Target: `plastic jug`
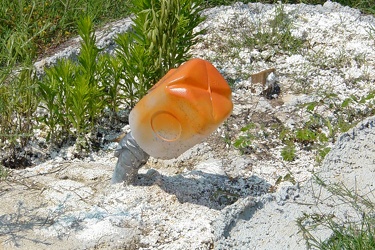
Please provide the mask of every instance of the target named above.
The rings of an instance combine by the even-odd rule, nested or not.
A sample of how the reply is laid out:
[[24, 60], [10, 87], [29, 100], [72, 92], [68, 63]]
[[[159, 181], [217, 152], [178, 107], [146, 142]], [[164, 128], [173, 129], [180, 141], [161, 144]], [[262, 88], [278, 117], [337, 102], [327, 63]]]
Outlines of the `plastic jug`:
[[148, 154], [156, 158], [167, 159], [175, 158], [196, 144], [201, 142], [213, 132], [231, 113], [233, 106], [231, 98], [231, 89], [223, 77], [211, 63], [205, 60], [199, 59], [191, 59], [176, 69], [170, 70], [137, 104], [131, 112], [129, 118], [133, 137], [141, 148]]

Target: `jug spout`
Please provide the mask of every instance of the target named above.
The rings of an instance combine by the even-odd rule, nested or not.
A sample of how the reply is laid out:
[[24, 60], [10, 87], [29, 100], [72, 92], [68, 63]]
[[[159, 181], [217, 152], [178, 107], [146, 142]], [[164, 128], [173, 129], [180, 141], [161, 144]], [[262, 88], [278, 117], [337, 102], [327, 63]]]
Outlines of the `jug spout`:
[[115, 155], [118, 159], [112, 178], [111, 183], [113, 184], [123, 182], [126, 184], [133, 184], [137, 177], [138, 171], [147, 161], [149, 157], [137, 143], [133, 137], [132, 133], [128, 133], [125, 137], [123, 137], [119, 143], [119, 148], [115, 151]]

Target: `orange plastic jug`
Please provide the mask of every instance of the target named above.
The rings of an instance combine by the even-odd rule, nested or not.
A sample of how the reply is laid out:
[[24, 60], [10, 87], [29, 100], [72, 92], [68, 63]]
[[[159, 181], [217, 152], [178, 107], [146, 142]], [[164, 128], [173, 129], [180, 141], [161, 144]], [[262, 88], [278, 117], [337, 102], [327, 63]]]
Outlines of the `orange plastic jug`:
[[214, 131], [231, 113], [233, 106], [231, 98], [231, 89], [223, 77], [211, 63], [205, 60], [199, 59], [191, 59], [176, 69], [170, 70], [137, 104], [130, 113], [129, 119], [133, 136], [141, 148], [148, 154], [156, 158], [167, 159], [175, 158], [196, 144], [199, 143]]

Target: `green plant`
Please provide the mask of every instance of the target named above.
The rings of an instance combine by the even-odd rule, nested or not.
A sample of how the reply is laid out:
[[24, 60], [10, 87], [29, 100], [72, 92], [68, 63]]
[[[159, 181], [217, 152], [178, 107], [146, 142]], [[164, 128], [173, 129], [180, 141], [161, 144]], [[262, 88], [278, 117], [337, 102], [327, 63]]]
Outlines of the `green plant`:
[[300, 128], [295, 131], [295, 140], [305, 145], [312, 143], [313, 143], [317, 140], [317, 136], [315, 132], [308, 128]]
[[[316, 132], [325, 127], [329, 133], [326, 136], [321, 133], [317, 133], [317, 138], [321, 142], [326, 142], [330, 137], [333, 141], [337, 134], [345, 132], [356, 125], [362, 119], [372, 114], [372, 108], [369, 113], [358, 109], [359, 106], [364, 105], [370, 108], [374, 99], [374, 92], [370, 91], [366, 96], [360, 97], [353, 94], [341, 101], [336, 94], [330, 93], [324, 93], [321, 100], [308, 103], [305, 104], [307, 111], [311, 114], [310, 121], [306, 125], [311, 128]], [[317, 107], [324, 107], [324, 109], [330, 111], [335, 114], [335, 119], [329, 119], [316, 112]]]
[[202, 9], [202, 1], [184, 0], [180, 1], [168, 0], [163, 0], [159, 1], [153, 0], [133, 0], [131, 11], [136, 14], [133, 20], [134, 24], [131, 32], [119, 35], [115, 42], [119, 45], [116, 53], [122, 62], [124, 83], [121, 87], [127, 95], [128, 103], [131, 107], [140, 98], [169, 70], [178, 66], [189, 58], [189, 50], [197, 41], [197, 34], [193, 30], [203, 19], [199, 13]]
[[294, 185], [296, 184], [296, 180], [295, 179], [292, 175], [293, 174], [289, 173], [284, 176], [278, 176], [280, 177], [276, 180], [275, 185], [279, 185], [281, 183], [286, 181], [290, 182]]
[[372, 39], [373, 41], [375, 46], [375, 26], [373, 25], [371, 25], [368, 30], [367, 32], [371, 40]]
[[[87, 16], [79, 20], [78, 25], [78, 32], [82, 40], [80, 53], [78, 57], [79, 65], [78, 74], [76, 78], [76, 84], [70, 92], [72, 95], [70, 101], [68, 97], [67, 103], [71, 104], [72, 117], [70, 118], [72, 123], [77, 122], [77, 126], [75, 126], [78, 132], [82, 132], [80, 130], [82, 127], [84, 133], [87, 125], [91, 129], [92, 129], [98, 116], [102, 111], [104, 107], [103, 100], [104, 91], [99, 81], [98, 74], [97, 59], [100, 51], [95, 44], [96, 40], [94, 32], [92, 19], [88, 16]], [[77, 119], [82, 119], [78, 124]]]
[[121, 60], [117, 57], [110, 56], [109, 54], [104, 54], [99, 57], [98, 62], [98, 76], [104, 88], [106, 94], [105, 98], [105, 102], [112, 114], [111, 118], [116, 117], [119, 110], [120, 105], [126, 102], [126, 94], [121, 92], [121, 86], [123, 79], [122, 64]]
[[[81, 50], [78, 59], [78, 64], [67, 59], [62, 60], [56, 65], [46, 70], [46, 76], [43, 80], [39, 82], [39, 89], [41, 97], [41, 107], [47, 110], [47, 114], [41, 120], [50, 128], [50, 134], [48, 138], [52, 138], [54, 142], [61, 140], [63, 135], [69, 134], [80, 139], [94, 128], [95, 123], [105, 106], [104, 101], [104, 87], [100, 85], [99, 70], [97, 66], [97, 59], [99, 54], [99, 50], [94, 43], [96, 39], [93, 31], [92, 20], [86, 16], [79, 21], [78, 25], [79, 29], [79, 33], [82, 39], [81, 44]], [[73, 126], [74, 131], [70, 130]]]
[[10, 56], [18, 62], [23, 62], [34, 59], [38, 53], [44, 53], [52, 49], [57, 45], [65, 41], [71, 36], [76, 34], [76, 23], [80, 17], [86, 14], [93, 17], [95, 23], [100, 24], [109, 20], [121, 18], [128, 15], [128, 0], [109, 1], [103, 0], [74, 0], [76, 1], [64, 0], [57, 1], [49, 0], [35, 0], [31, 1], [21, 0], [2, 0], [0, 3], [0, 67], [6, 63], [6, 57]]
[[303, 47], [304, 42], [302, 39], [294, 37], [292, 34], [293, 20], [288, 13], [286, 13], [282, 4], [278, 4], [275, 9], [275, 17], [269, 21], [268, 25], [266, 25], [259, 20], [258, 27], [255, 27], [255, 32], [245, 37], [245, 43], [252, 48], [257, 48], [263, 50], [267, 47], [272, 46], [275, 50], [279, 52], [296, 53]]
[[279, 138], [284, 144], [288, 144], [289, 142], [293, 141], [294, 135], [290, 129], [284, 127], [280, 130], [278, 138], [279, 136]]
[[294, 161], [296, 156], [296, 154], [295, 156], [296, 150], [294, 144], [290, 143], [283, 147], [283, 148], [281, 152], [281, 155], [284, 161]]
[[[315, 179], [319, 186], [327, 190], [334, 198], [338, 198], [344, 204], [350, 207], [356, 216], [348, 216], [344, 219], [338, 217], [332, 212], [304, 214], [304, 215], [297, 219], [297, 223], [306, 241], [308, 248], [319, 249], [375, 249], [375, 204], [367, 197], [358, 194], [354, 191], [339, 183], [328, 184], [315, 175]], [[321, 230], [327, 230], [331, 233], [329, 237], [325, 239], [321, 239], [314, 233], [317, 228]]]
[[[39, 32], [32, 33], [29, 28], [32, 26], [34, 12], [36, 12], [34, 2], [27, 7], [26, 1], [20, 0], [18, 1], [13, 1], [13, 4], [7, 3], [7, 1], [3, 2], [1, 6], [0, 17], [2, 29], [2, 36], [0, 40], [2, 43], [0, 47], [2, 58], [0, 58], [0, 66], [8, 66], [10, 62], [12, 64], [21, 60], [31, 62], [35, 55], [36, 49], [33, 41], [38, 34], [44, 31], [49, 26], [45, 25], [41, 26]], [[17, 24], [13, 22], [14, 16], [17, 12], [18, 21], [17, 19]], [[15, 12], [11, 14], [11, 9]], [[10, 16], [6, 16], [9, 12]]]
[[18, 72], [11, 72], [4, 73], [2, 81], [0, 84], [0, 145], [3, 146], [5, 145], [4, 149], [9, 153], [10, 162], [18, 161], [17, 150], [24, 147], [33, 135], [33, 131], [35, 123], [33, 117], [39, 101], [36, 94], [37, 89], [34, 69], [30, 66], [19, 67]]
[[248, 125], [242, 128], [241, 127], [241, 132], [245, 133], [245, 135], [242, 135], [237, 138], [233, 145], [235, 147], [240, 150], [243, 154], [248, 152], [249, 151], [249, 147], [251, 146], [254, 139], [256, 139], [256, 134], [255, 136], [252, 130], [257, 127], [256, 126], [254, 123], [249, 123]]
[[319, 149], [318, 148], [316, 160], [319, 165], [324, 159], [326, 155], [330, 152], [331, 148], [329, 147], [323, 147]]
[[6, 168], [0, 164], [0, 181], [5, 180], [9, 174], [8, 170]]
[[147, 50], [142, 46], [135, 43], [132, 37], [132, 33], [127, 33], [119, 36], [116, 40], [116, 42], [119, 46], [117, 50], [117, 55], [121, 63], [121, 78], [124, 82], [120, 82], [120, 88], [124, 95], [125, 102], [129, 107], [133, 107], [138, 100], [147, 93], [148, 90], [155, 84], [158, 79], [156, 76], [155, 68], [153, 60], [148, 50]]
[[[329, 152], [329, 148], [326, 147], [326, 143], [327, 143], [329, 139], [326, 134], [322, 132], [322, 128], [326, 125], [330, 129], [330, 124], [328, 119], [326, 120], [321, 116], [313, 113], [308, 121], [300, 127], [298, 127], [293, 131], [284, 128], [279, 134], [279, 138], [285, 145], [281, 153], [282, 156], [285, 161], [293, 161], [295, 158], [295, 148], [294, 144], [299, 144], [304, 147], [301, 149], [310, 150], [316, 150], [317, 154], [316, 160], [319, 163], [324, 159], [325, 155]], [[307, 109], [314, 109], [316, 102], [307, 105]]]
[[245, 136], [239, 136], [239, 138], [234, 142], [233, 146], [240, 150], [242, 154], [248, 153], [252, 150], [249, 150], [252, 144], [252, 140], [256, 139], [255, 138], [252, 134], [248, 134]]
[[51, 139], [53, 142], [57, 142], [61, 139], [63, 135], [65, 136], [69, 134], [70, 125], [67, 116], [69, 112], [69, 105], [66, 99], [69, 94], [68, 89], [69, 84], [74, 84], [74, 76], [77, 70], [75, 64], [68, 60], [61, 60], [53, 67], [46, 69], [46, 75], [43, 80], [39, 82], [39, 93], [41, 96], [41, 103], [40, 107], [46, 109], [47, 114], [41, 117], [41, 121], [49, 127], [49, 133], [47, 139]]
[[354, 8], [360, 9], [362, 12], [374, 15], [375, 13], [375, 7], [372, 1], [366, 0], [338, 0], [334, 1], [337, 2], [343, 5], [350, 6]]
[[[316, 154], [316, 162], [320, 164], [329, 151], [328, 142], [334, 142], [338, 134], [346, 132], [353, 127], [360, 121], [374, 113], [374, 91], [370, 91], [369, 93], [361, 97], [353, 94], [342, 100], [338, 96], [337, 94], [328, 92], [322, 94], [321, 98], [319, 100], [303, 104], [303, 106], [310, 115], [309, 120], [297, 127], [293, 131], [285, 128], [280, 131], [279, 138], [285, 145], [282, 151], [283, 158], [290, 161], [294, 159], [290, 145], [294, 143], [301, 144], [303, 150], [314, 150]], [[326, 116], [327, 112], [331, 117]]]

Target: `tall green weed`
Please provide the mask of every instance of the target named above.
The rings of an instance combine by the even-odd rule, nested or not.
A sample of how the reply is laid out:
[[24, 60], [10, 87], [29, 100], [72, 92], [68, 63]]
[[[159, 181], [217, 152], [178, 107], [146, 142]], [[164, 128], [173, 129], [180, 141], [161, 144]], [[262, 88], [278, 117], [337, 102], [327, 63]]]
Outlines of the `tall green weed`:
[[[103, 85], [106, 96], [105, 97], [105, 102], [107, 106], [111, 113], [110, 119], [114, 120], [111, 118], [117, 117], [117, 114], [121, 105], [125, 103], [127, 99], [125, 98], [126, 94], [121, 88], [121, 87], [124, 82], [123, 69], [123, 65], [120, 59], [117, 57], [112, 56], [108, 54], [102, 54], [98, 60], [98, 72], [101, 83]], [[133, 91], [130, 88], [129, 91]]]
[[124, 76], [124, 83], [121, 87], [127, 95], [128, 103], [131, 107], [135, 104], [137, 100], [144, 96], [147, 92], [169, 69], [177, 67], [185, 61], [189, 59], [189, 50], [197, 41], [198, 34], [193, 30], [203, 19], [199, 14], [203, 7], [203, 0], [183, 0], [179, 1], [171, 0], [133, 0], [131, 10], [136, 16], [132, 18], [134, 23], [132, 31], [123, 35], [119, 35], [116, 41], [118, 45], [117, 54], [123, 64]]
[[64, 135], [68, 135], [82, 139], [84, 135], [92, 130], [104, 107], [104, 88], [99, 81], [99, 71], [97, 61], [100, 51], [95, 44], [96, 39], [93, 31], [92, 20], [88, 17], [84, 17], [78, 23], [79, 32], [81, 39], [81, 50], [78, 58], [78, 62], [74, 62], [68, 59], [61, 60], [57, 65], [47, 69], [45, 78], [39, 82], [39, 89], [42, 100], [41, 107], [45, 109], [48, 113], [41, 120], [48, 126], [50, 131], [49, 138], [56, 142], [62, 139]]
[[[315, 176], [316, 183], [322, 188], [328, 191], [330, 195], [330, 199], [340, 200], [333, 211], [339, 211], [340, 206], [348, 210], [344, 216], [338, 216], [333, 212], [323, 211], [315, 213], [305, 213], [297, 219], [297, 224], [306, 241], [307, 249], [320, 249], [324, 250], [339, 249], [366, 249], [370, 250], [375, 248], [375, 206], [373, 198], [373, 190], [365, 195], [358, 194], [356, 190], [350, 189], [341, 183], [326, 183], [320, 177]], [[319, 230], [325, 231], [330, 234], [326, 238], [319, 234]], [[323, 203], [325, 201], [316, 196], [318, 203]]]
[[26, 145], [33, 136], [33, 131], [35, 124], [34, 115], [39, 101], [36, 93], [37, 91], [36, 81], [34, 69], [30, 66], [19, 66], [17, 71], [7, 71], [3, 69], [1, 71], [0, 94], [0, 144], [3, 148], [3, 155], [8, 155], [8, 162], [2, 162], [6, 165], [10, 164], [10, 165], [18, 159], [17, 152]]
[[61, 0], [57, 1], [53, 0], [0, 0], [0, 66], [6, 62], [5, 56], [12, 55], [18, 62], [22, 63], [26, 61], [35, 59], [38, 53], [44, 53], [58, 45], [77, 33], [76, 22], [84, 15], [89, 15], [93, 17], [94, 23], [99, 25], [105, 21], [122, 18], [129, 15], [128, 8], [128, 0], [106, 1], [108, 0]]

